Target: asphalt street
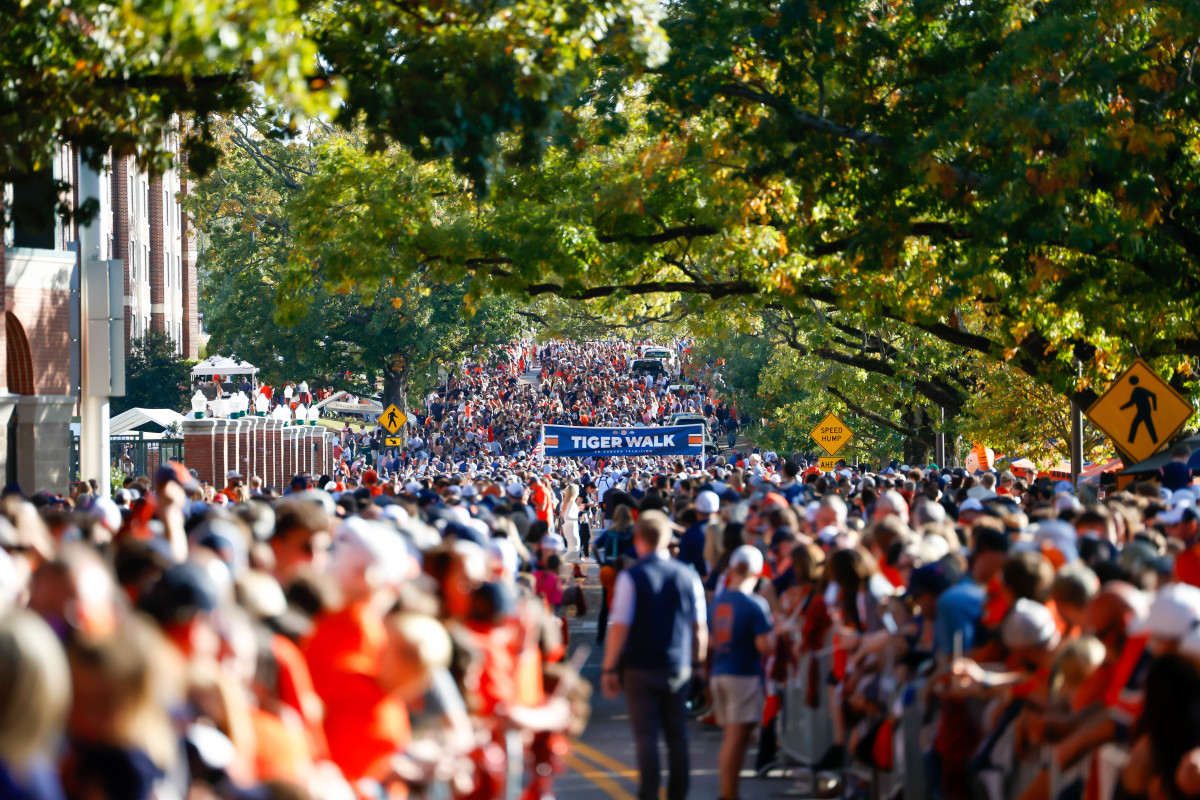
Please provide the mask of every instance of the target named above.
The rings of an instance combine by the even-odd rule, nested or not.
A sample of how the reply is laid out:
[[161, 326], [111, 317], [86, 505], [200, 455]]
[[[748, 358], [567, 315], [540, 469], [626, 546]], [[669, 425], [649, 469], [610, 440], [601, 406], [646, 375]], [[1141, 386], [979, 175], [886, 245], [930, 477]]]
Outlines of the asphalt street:
[[[564, 800], [634, 800], [637, 796], [638, 783], [634, 745], [623, 696], [611, 701], [603, 697], [599, 687], [603, 646], [596, 646], [597, 620], [600, 598], [596, 564], [589, 565], [585, 589], [590, 611], [585, 617], [569, 619], [572, 649], [586, 645], [592, 649], [583, 669], [583, 676], [593, 684], [592, 712], [587, 729], [579, 740], [575, 741], [567, 761], [568, 770], [556, 780], [557, 795]], [[721, 740], [720, 730], [692, 720], [689, 724], [691, 763], [691, 790], [688, 797], [716, 800], [719, 796], [717, 763]], [[751, 768], [743, 771], [741, 800], [756, 800], [793, 795], [808, 784], [804, 773], [794, 777], [776, 773], [774, 777], [756, 778]], [[747, 767], [753, 767], [756, 751], [752, 748], [745, 759]], [[665, 745], [660, 745], [664, 769], [666, 761]], [[666, 786], [665, 771], [661, 785]]]

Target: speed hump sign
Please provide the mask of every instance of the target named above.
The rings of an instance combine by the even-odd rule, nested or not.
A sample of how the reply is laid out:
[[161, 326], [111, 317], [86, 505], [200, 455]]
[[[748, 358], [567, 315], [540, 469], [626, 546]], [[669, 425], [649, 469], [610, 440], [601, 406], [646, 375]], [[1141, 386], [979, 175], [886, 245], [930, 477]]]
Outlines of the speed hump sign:
[[811, 431], [810, 435], [826, 452], [830, 456], [835, 456], [853, 436], [853, 432], [835, 414], [830, 413]]
[[1195, 412], [1191, 402], [1173, 389], [1144, 361], [1139, 358], [1109, 386], [1107, 390], [1087, 409], [1087, 416], [1098, 428], [1111, 438], [1119, 451], [1138, 461], [1148, 458], [1164, 446], [1178, 432]]

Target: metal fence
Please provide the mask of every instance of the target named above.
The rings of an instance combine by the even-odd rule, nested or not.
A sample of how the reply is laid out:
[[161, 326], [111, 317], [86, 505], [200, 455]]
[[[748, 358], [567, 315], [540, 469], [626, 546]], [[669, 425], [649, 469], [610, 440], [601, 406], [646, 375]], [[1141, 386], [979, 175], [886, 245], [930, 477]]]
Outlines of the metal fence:
[[[184, 440], [180, 438], [164, 438], [140, 432], [112, 436], [110, 442], [110, 468], [128, 476], [136, 476], [141, 475], [152, 476], [160, 465], [171, 459], [182, 461], [184, 457]], [[82, 479], [79, 473], [79, 438], [73, 435], [70, 448], [70, 472], [72, 481], [77, 481]]]

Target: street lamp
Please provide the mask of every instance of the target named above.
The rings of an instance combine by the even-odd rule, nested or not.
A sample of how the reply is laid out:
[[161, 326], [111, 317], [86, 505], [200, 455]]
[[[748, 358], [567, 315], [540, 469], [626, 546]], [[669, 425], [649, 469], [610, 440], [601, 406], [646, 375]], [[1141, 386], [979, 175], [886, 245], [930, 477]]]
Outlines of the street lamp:
[[308, 423], [313, 426], [317, 425], [320, 414], [320, 408], [315, 404], [308, 409]]
[[254, 403], [256, 416], [265, 417], [269, 409], [269, 401], [266, 396], [266, 395], [260, 392], [256, 395]]

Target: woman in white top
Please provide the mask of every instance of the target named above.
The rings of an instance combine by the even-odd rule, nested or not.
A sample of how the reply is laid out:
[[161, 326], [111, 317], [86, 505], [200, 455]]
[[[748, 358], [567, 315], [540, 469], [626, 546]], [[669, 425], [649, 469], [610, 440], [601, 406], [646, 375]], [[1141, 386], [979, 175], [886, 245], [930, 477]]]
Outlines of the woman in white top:
[[577, 559], [579, 555], [580, 542], [579, 535], [579, 519], [580, 509], [577, 501], [579, 494], [579, 485], [572, 483], [567, 486], [563, 496], [560, 515], [562, 522], [562, 532], [567, 545], [566, 560]]

